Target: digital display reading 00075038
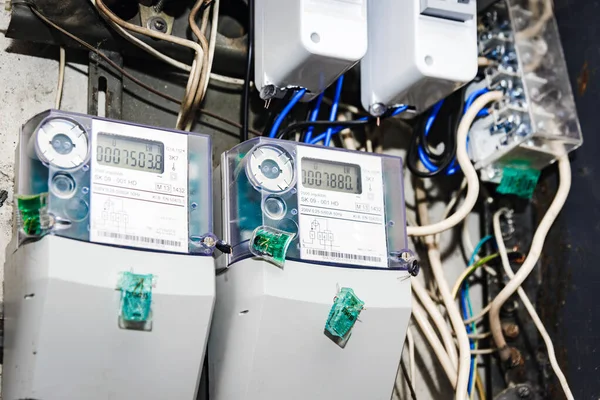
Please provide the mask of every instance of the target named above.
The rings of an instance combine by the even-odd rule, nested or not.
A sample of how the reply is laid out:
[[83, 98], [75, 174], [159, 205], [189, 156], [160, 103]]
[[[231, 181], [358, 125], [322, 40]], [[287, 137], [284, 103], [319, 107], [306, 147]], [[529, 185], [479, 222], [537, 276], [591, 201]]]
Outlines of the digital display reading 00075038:
[[356, 165], [315, 159], [307, 158], [302, 158], [302, 185], [306, 188], [318, 189], [356, 194], [362, 194], [360, 166]]
[[97, 137], [96, 150], [96, 160], [99, 164], [103, 165], [162, 174], [164, 171], [164, 144], [160, 142], [104, 133], [99, 133]]

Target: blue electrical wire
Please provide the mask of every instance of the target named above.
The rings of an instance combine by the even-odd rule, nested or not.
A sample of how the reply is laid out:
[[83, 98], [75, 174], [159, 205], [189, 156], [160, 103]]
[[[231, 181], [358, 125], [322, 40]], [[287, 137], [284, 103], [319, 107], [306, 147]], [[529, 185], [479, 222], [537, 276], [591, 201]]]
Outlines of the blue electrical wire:
[[[463, 313], [463, 317], [465, 320], [470, 318], [473, 314], [469, 289], [470, 289], [467, 281], [466, 280], [460, 292], [461, 308]], [[475, 260], [481, 249], [487, 241], [495, 239], [492, 235], [487, 235], [478, 242], [469, 260], [468, 266], [474, 265]], [[470, 369], [468, 389], [470, 395], [470, 390], [474, 376], [476, 365], [476, 357], [472, 355], [472, 360]], [[466, 326], [468, 333], [472, 333], [474, 331], [475, 323]], [[470, 339], [470, 348], [474, 350], [474, 341]]]
[[[475, 91], [469, 95], [465, 103], [463, 114], [464, 115], [471, 106], [476, 99], [480, 96], [484, 94], [489, 92], [488, 88], [485, 87], [476, 91]], [[488, 109], [483, 108], [485, 109], [480, 110], [476, 116], [481, 117], [489, 115], [489, 113]]]
[[[317, 98], [315, 102], [314, 107], [309, 117], [309, 122], [313, 122], [317, 120], [320, 109], [324, 95], [323, 91]], [[307, 130], [304, 142], [309, 144], [312, 138], [312, 134], [314, 130], [314, 126], [310, 126]]]
[[290, 101], [278, 116], [275, 121], [270, 131], [269, 136], [271, 138], [275, 138], [278, 132], [280, 125], [291, 110], [302, 98], [306, 94], [306, 89], [299, 89], [294, 95]]
[[[335, 121], [337, 116], [338, 106], [340, 101], [341, 93], [343, 86], [344, 79], [344, 75], [341, 75], [338, 79], [330, 113], [329, 121]], [[324, 142], [324, 146], [329, 147], [333, 133], [333, 128], [331, 127], [326, 130], [326, 136]]]
[[[431, 113], [428, 118], [424, 129], [424, 133], [425, 137], [427, 137], [436, 118], [442, 106], [443, 106], [444, 101], [443, 99], [434, 105]], [[419, 144], [418, 151], [418, 155], [420, 160], [428, 171], [435, 172], [439, 169], [428, 157], [423, 148]], [[454, 159], [446, 171], [446, 175], [452, 175], [456, 173], [459, 168], [456, 164], [456, 159]]]
[[[464, 320], [469, 318], [468, 311], [468, 306], [466, 298], [462, 290], [460, 299], [461, 301], [461, 308]], [[469, 373], [468, 388], [468, 394], [471, 395], [471, 389], [475, 370], [474, 366], [474, 362], [472, 361]], [[466, 327], [468, 333], [471, 334], [473, 331], [471, 324]], [[474, 347], [474, 342], [470, 339], [470, 349], [473, 350], [475, 346]], [[472, 360], [475, 356], [471, 355]]]
[[469, 266], [473, 265], [475, 262], [475, 260], [481, 249], [486, 242], [495, 238], [491, 235], [487, 235], [479, 241], [475, 247], [473, 252], [469, 260]]
[[[443, 103], [443, 99], [434, 106], [430, 115], [427, 120], [425, 127], [425, 137], [427, 137], [432, 126], [440, 110]], [[418, 146], [418, 152], [419, 158], [427, 170], [431, 172], [436, 172], [438, 168], [429, 158], [421, 146]], [[485, 87], [470, 94], [465, 102], [465, 105], [463, 109], [463, 116], [478, 97], [490, 91]], [[447, 176], [454, 175], [460, 169], [456, 162], [456, 157], [447, 169], [446, 174]], [[481, 117], [489, 115], [489, 111], [486, 109], [482, 109], [476, 116]]]
[[[393, 117], [398, 115], [408, 109], [408, 106], [404, 105], [400, 105], [402, 106], [399, 106], [391, 113], [389, 117]], [[326, 137], [326, 133], [322, 133], [314, 138], [309, 142], [308, 143], [312, 144], [316, 144], [325, 139]], [[338, 128], [333, 128], [332, 133], [332, 135], [340, 132], [345, 129], [347, 128], [345, 127], [342, 127]], [[368, 121], [370, 117], [362, 117], [357, 120], [358, 121]]]

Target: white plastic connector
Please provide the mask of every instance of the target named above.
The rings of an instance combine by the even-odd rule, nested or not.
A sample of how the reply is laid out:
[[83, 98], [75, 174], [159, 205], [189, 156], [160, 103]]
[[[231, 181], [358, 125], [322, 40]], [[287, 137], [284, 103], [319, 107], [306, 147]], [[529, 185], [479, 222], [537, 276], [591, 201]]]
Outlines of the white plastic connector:
[[457, 0], [437, 1], [427, 0], [377, 0], [368, 2], [369, 36], [368, 51], [361, 64], [361, 81], [362, 101], [364, 108], [374, 115], [379, 115], [388, 108], [400, 104], [414, 106], [418, 112], [423, 111], [461, 86], [474, 78], [477, 72], [477, 48], [476, 5], [475, 1]]
[[362, 59], [367, 50], [367, 0], [256, 0], [255, 8], [255, 84], [264, 99], [282, 95], [282, 89], [294, 87], [302, 87], [308, 90], [302, 101], [309, 101], [321, 93], [341, 75]]

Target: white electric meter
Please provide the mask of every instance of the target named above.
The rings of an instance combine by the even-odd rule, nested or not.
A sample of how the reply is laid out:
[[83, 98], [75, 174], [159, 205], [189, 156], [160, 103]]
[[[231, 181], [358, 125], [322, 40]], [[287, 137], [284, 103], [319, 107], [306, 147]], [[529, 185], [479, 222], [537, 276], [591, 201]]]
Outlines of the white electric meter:
[[8, 399], [55, 399], [68, 400], [195, 399], [203, 362], [215, 295], [215, 275], [212, 254], [216, 241], [212, 231], [211, 184], [211, 145], [209, 136], [153, 128], [58, 111], [49, 111], [36, 116], [23, 126], [17, 156], [16, 207], [17, 215], [13, 240], [7, 249], [5, 272], [5, 336], [2, 396]]
[[477, 72], [477, 51], [476, 0], [457, 1], [433, 0], [374, 0], [368, 2], [369, 40], [368, 51], [361, 64], [361, 90], [363, 107], [375, 116], [382, 116], [388, 108], [403, 104], [415, 107], [417, 112], [422, 112], [460, 87], [474, 78]]
[[367, 0], [255, 0], [255, 84], [262, 98], [281, 97], [287, 88], [304, 88], [308, 90], [302, 101], [311, 101], [328, 87], [341, 75], [357, 63], [367, 52]]
[[[216, 175], [215, 205], [222, 206], [223, 237], [232, 247], [232, 253], [221, 257], [217, 262], [221, 268], [217, 275], [217, 299], [209, 343], [211, 400], [255, 400], [355, 398], [388, 400], [393, 389], [411, 309], [409, 270], [414, 273], [416, 261], [408, 248], [402, 182], [402, 164], [400, 158], [319, 147], [272, 139], [258, 138], [243, 143], [223, 154], [220, 168], [221, 180]], [[367, 370], [370, 379], [363, 379]]]

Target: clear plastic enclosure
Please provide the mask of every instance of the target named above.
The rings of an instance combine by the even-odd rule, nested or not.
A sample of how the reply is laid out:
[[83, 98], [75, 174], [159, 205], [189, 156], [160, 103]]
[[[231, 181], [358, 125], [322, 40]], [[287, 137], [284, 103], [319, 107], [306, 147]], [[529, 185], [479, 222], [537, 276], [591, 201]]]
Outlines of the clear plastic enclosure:
[[524, 165], [536, 169], [541, 169], [555, 160], [557, 155], [574, 150], [582, 144], [582, 136], [559, 36], [552, 10], [552, 1], [508, 0], [497, 2], [479, 15], [479, 45], [480, 55], [486, 63], [484, 81], [471, 86], [471, 92], [478, 89], [501, 90], [505, 93], [504, 100], [493, 105], [488, 116], [479, 119], [472, 127], [469, 138], [469, 151], [477, 169], [482, 169], [482, 179], [497, 182], [501, 180], [503, 168], [515, 164]]
[[289, 246], [285, 243], [285, 259], [348, 267], [371, 268], [405, 268], [406, 261], [400, 256], [408, 247], [406, 231], [401, 158], [306, 145], [294, 142], [263, 138], [257, 138], [240, 144], [222, 155], [221, 168], [222, 177], [223, 237], [234, 249], [228, 260], [229, 264], [261, 253], [276, 254], [282, 245], [273, 239], [273, 250], [268, 250], [268, 240], [278, 232], [294, 237]]
[[216, 241], [212, 229], [212, 190], [211, 145], [209, 136], [147, 127], [72, 113], [50, 110], [36, 116], [22, 126], [18, 154], [16, 193], [19, 242], [48, 234], [81, 240], [120, 246], [143, 248], [160, 251], [212, 255]]

